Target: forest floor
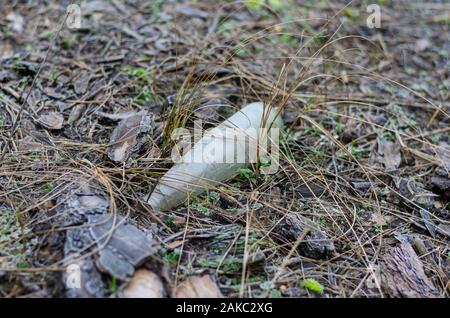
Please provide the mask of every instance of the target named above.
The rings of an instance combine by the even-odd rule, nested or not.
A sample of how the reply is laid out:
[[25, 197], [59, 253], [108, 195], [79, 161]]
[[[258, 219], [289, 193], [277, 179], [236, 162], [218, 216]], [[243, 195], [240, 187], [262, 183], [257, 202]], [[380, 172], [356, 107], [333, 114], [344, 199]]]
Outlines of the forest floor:
[[[152, 242], [152, 256], [132, 265], [145, 278], [157, 281], [161, 289], [154, 295], [175, 297], [182, 286], [195, 286], [183, 293], [236, 297], [449, 297], [450, 262], [450, 59], [450, 6], [447, 1], [259, 1], [183, 1], [91, 0], [80, 4], [81, 22], [79, 29], [63, 23], [69, 1], [3, 1], [0, 29], [0, 297], [73, 297], [66, 283], [69, 249], [78, 246], [78, 258], [94, 266], [83, 267], [82, 296], [113, 297], [126, 295], [130, 280], [140, 281], [136, 274], [120, 279], [114, 269], [99, 266], [98, 246], [78, 236], [89, 217], [74, 215], [74, 211], [101, 211], [125, 218]], [[202, 119], [206, 128], [212, 126], [254, 100], [280, 107], [285, 125], [280, 142], [280, 165], [276, 174], [262, 175], [255, 166], [239, 170], [237, 177], [211, 189], [168, 213], [153, 211], [142, 198], [151, 191], [164, 171], [171, 167], [170, 152], [174, 144], [170, 134], [178, 127], [194, 128], [194, 120]], [[368, 9], [371, 2], [377, 3], [382, 13], [379, 27], [371, 28]]]

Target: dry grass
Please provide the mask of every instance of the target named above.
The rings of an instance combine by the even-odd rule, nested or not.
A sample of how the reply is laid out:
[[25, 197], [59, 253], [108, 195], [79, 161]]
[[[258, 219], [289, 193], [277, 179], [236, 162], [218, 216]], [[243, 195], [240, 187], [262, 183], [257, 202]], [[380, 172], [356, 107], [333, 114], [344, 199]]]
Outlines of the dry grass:
[[[71, 48], [63, 47], [71, 33], [64, 29], [55, 41], [58, 49], [51, 52], [43, 70], [46, 75], [52, 67], [71, 78], [74, 70], [62, 64], [69, 58], [80, 69], [88, 69], [96, 74], [86, 94], [63, 101], [72, 107], [63, 112], [66, 122], [79, 106], [82, 114], [61, 131], [48, 131], [39, 126], [29, 128], [40, 112], [56, 107], [51, 103], [21, 105], [19, 100], [4, 90], [0, 98], [1, 138], [5, 155], [0, 172], [0, 252], [0, 279], [5, 281], [0, 290], [1, 296], [56, 296], [60, 295], [61, 246], [49, 250], [44, 263], [36, 261], [50, 232], [64, 232], [64, 228], [41, 229], [60, 194], [79, 180], [93, 180], [109, 197], [111, 212], [126, 215], [143, 229], [154, 228], [162, 248], [159, 256], [168, 265], [174, 285], [192, 273], [207, 270], [218, 275], [221, 290], [228, 297], [314, 297], [321, 296], [299, 287], [302, 281], [312, 278], [320, 283], [329, 297], [387, 297], [380, 280], [379, 265], [385, 251], [396, 244], [396, 236], [402, 234], [426, 246], [426, 252], [419, 255], [426, 272], [442, 297], [448, 297], [448, 236], [441, 233], [431, 236], [419, 210], [427, 208], [433, 224], [449, 226], [449, 196], [430, 187], [430, 179], [438, 169], [448, 171], [438, 151], [447, 151], [450, 140], [448, 78], [448, 45], [441, 36], [449, 27], [433, 20], [434, 8], [417, 8], [410, 2], [383, 5], [383, 27], [380, 32], [364, 27], [364, 4], [338, 1], [303, 6], [294, 2], [284, 9], [264, 8], [248, 11], [243, 4], [233, 2], [216, 9], [210, 2], [197, 6], [209, 12], [208, 20], [178, 16], [176, 20], [160, 22], [164, 48], [140, 44], [133, 21], [127, 37], [122, 25], [123, 12], [100, 23], [117, 25], [96, 29], [103, 35], [122, 33], [123, 40], [113, 39], [104, 52], [98, 52], [88, 40], [85, 45], [89, 50], [83, 51], [80, 40]], [[197, 109], [211, 98], [226, 98], [228, 114], [249, 102], [260, 100], [279, 109], [287, 124], [280, 145], [280, 168], [276, 174], [267, 176], [250, 172], [212, 189], [168, 214], [156, 213], [145, 207], [142, 197], [171, 165], [167, 157], [173, 144], [170, 135], [174, 128], [192, 128]], [[106, 150], [114, 123], [102, 120], [97, 111], [112, 112], [146, 109], [156, 112], [159, 106], [163, 111], [156, 113], [163, 124], [162, 135], [126, 163], [115, 165], [107, 159]], [[275, 231], [277, 224], [294, 212], [314, 221], [334, 242], [337, 251], [330, 259], [312, 259], [303, 255], [299, 245], [305, 241], [305, 234], [289, 242]], [[141, 106], [134, 98], [132, 87], [138, 85], [136, 79], [124, 73], [119, 63], [106, 66], [91, 61], [93, 57], [115, 56], [120, 48], [126, 48], [128, 54], [120, 63], [148, 71], [154, 95]], [[436, 192], [433, 208], [425, 207], [397, 186], [400, 179], [412, 180], [422, 188]], [[400, 144], [401, 162], [397, 169], [387, 170], [376, 148], [381, 139]], [[414, 53], [414, 43], [422, 38], [416, 18], [428, 29], [429, 49]], [[31, 134], [40, 147], [37, 151], [23, 150], [23, 138]], [[35, 77], [38, 89], [55, 86], [53, 81], [41, 75]], [[130, 16], [148, 14], [148, 4], [128, 8]], [[159, 7], [160, 13], [169, 12], [170, 4]], [[25, 7], [11, 7], [26, 16]], [[61, 93], [70, 96], [72, 89], [62, 88]], [[29, 76], [23, 92], [33, 85]], [[162, 150], [160, 157], [151, 152], [156, 148]], [[49, 284], [38, 283], [42, 277], [47, 277]], [[167, 96], [175, 96], [173, 103], [166, 102]], [[348, 8], [361, 12], [356, 18]], [[409, 60], [401, 60], [402, 54], [408, 54]], [[313, 189], [318, 186], [323, 190], [318, 194]], [[39, 131], [40, 139], [31, 133]], [[43, 26], [54, 30], [58, 26]], [[20, 88], [10, 85], [17, 93]]]

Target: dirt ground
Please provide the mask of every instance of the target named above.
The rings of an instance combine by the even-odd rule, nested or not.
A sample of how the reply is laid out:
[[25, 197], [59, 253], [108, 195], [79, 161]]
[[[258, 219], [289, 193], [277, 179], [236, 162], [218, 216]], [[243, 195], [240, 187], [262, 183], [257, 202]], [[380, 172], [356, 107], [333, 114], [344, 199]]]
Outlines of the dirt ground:
[[[446, 1], [336, 1], [169, 1], [108, 0], [76, 1], [77, 6], [67, 14], [70, 1], [1, 1], [0, 31], [0, 297], [127, 297], [132, 281], [146, 285], [157, 297], [193, 296], [266, 297], [449, 297], [450, 262], [450, 92], [450, 4]], [[274, 175], [260, 174], [257, 164], [238, 171], [237, 177], [192, 198], [186, 204], [164, 213], [152, 210], [142, 198], [153, 189], [161, 175], [171, 167], [170, 153], [175, 142], [170, 135], [176, 127], [193, 128], [195, 120], [201, 119], [207, 129], [220, 122], [245, 105], [258, 100], [280, 108], [285, 126], [280, 138], [280, 167]], [[138, 228], [136, 239], [151, 241], [150, 257], [131, 265], [130, 274], [124, 279], [99, 256], [99, 246], [86, 239], [84, 227], [91, 213], [113, 215]], [[67, 286], [67, 264], [84, 261], [82, 295]], [[80, 25], [73, 17], [79, 7]], [[378, 27], [374, 14], [381, 9]]]

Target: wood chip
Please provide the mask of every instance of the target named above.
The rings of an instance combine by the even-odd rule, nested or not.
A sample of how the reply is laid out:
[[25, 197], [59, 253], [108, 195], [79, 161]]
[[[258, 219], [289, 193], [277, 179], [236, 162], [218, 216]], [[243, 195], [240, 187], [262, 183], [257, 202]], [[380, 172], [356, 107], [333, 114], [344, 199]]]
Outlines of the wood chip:
[[42, 144], [37, 142], [31, 136], [27, 136], [17, 141], [16, 140], [18, 150], [21, 151], [28, 153], [29, 152], [38, 152], [44, 149]]
[[431, 179], [431, 184], [436, 187], [440, 189], [440, 190], [447, 191], [450, 189], [450, 178], [438, 176], [433, 176]]
[[151, 271], [144, 269], [140, 269], [135, 272], [129, 283], [125, 286], [120, 295], [123, 298], [164, 298], [166, 293], [165, 292], [164, 286], [159, 276]]
[[438, 296], [436, 289], [425, 273], [423, 267], [422, 263], [414, 251], [411, 245], [407, 242], [402, 242], [400, 246], [391, 248], [383, 255], [381, 262], [381, 283], [382, 287], [389, 296], [394, 297], [419, 298], [434, 298]]
[[111, 136], [110, 143], [108, 147], [108, 157], [115, 162], [125, 162], [133, 152], [138, 142], [138, 137], [140, 133], [147, 133], [154, 129], [154, 124], [152, 114], [148, 115], [144, 112], [140, 112], [127, 117], [120, 121], [118, 125], [114, 130]]
[[77, 94], [83, 94], [86, 92], [89, 85], [90, 79], [91, 81], [92, 75], [88, 72], [83, 70], [74, 83], [74, 89]]
[[308, 257], [318, 259], [328, 258], [330, 256], [335, 252], [335, 248], [334, 244], [323, 231], [322, 232], [315, 223], [297, 213], [292, 213], [287, 215], [275, 226], [274, 231], [284, 241], [296, 242], [304, 234], [303, 242], [299, 246], [299, 253]]
[[100, 215], [89, 215], [90, 233], [101, 249], [99, 252], [100, 256], [96, 264], [103, 272], [107, 272], [119, 279], [123, 280], [127, 277], [132, 275], [136, 266], [140, 265], [157, 251], [152, 240], [141, 231], [133, 225], [126, 222], [122, 217], [118, 216], [115, 218], [109, 214], [104, 214]]
[[189, 277], [176, 288], [174, 297], [177, 298], [223, 298], [222, 294], [217, 285], [214, 281], [210, 275], [207, 274], [202, 276], [198, 275]]

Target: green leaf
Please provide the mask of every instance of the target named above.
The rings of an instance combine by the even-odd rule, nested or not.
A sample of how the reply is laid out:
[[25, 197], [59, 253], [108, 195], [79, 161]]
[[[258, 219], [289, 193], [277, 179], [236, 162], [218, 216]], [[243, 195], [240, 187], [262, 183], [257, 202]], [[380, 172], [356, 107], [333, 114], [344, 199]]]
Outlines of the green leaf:
[[239, 177], [242, 179], [250, 179], [254, 174], [253, 170], [252, 170], [248, 168], [242, 168], [240, 169], [239, 170]]
[[273, 284], [269, 281], [266, 281], [260, 284], [260, 288], [264, 290], [271, 290], [273, 288]]
[[280, 291], [274, 289], [274, 290], [271, 291], [271, 298], [280, 298], [282, 296]]
[[299, 286], [305, 289], [307, 289], [312, 292], [314, 292], [322, 294], [324, 289], [322, 285], [314, 279], [310, 278], [305, 280]]
[[287, 43], [291, 43], [293, 39], [293, 37], [291, 35], [287, 34], [283, 34], [282, 36], [281, 34], [280, 40], [283, 42]]
[[181, 256], [181, 250], [177, 249], [176, 249], [171, 252], [166, 251], [165, 255], [163, 257], [164, 262], [168, 264], [175, 265], [177, 264], [179, 259]]
[[264, 1], [265, 0], [245, 0], [245, 4], [247, 8], [252, 9], [259, 10], [262, 5]]
[[48, 193], [52, 192], [54, 189], [54, 184], [52, 183], [47, 183], [44, 188], [44, 191]]
[[359, 16], [359, 14], [358, 10], [348, 7], [343, 10], [343, 15], [352, 21], [357, 21]]
[[118, 286], [116, 277], [113, 276], [108, 283], [109, 287], [109, 290], [112, 296], [113, 297], [117, 297], [118, 291]]
[[277, 10], [282, 8], [283, 6], [283, 5], [282, 1], [278, 0], [268, 0], [269, 5], [273, 8]]

